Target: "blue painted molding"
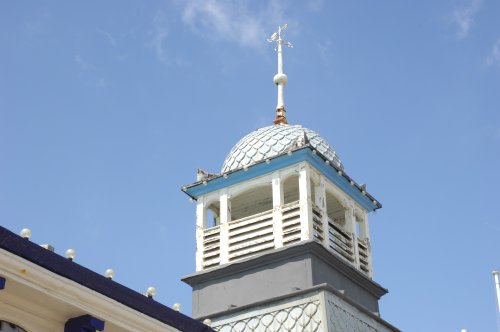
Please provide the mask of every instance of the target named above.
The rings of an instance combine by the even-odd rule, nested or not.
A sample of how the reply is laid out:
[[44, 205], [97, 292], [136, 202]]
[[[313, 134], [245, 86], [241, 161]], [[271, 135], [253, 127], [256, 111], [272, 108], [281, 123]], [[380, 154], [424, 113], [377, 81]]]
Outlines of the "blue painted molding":
[[4, 289], [5, 288], [6, 280], [4, 277], [0, 277], [0, 290]]
[[103, 331], [104, 329], [105, 322], [89, 315], [85, 315], [73, 318], [72, 318], [67, 321], [65, 325], [64, 332], [88, 332]]
[[296, 151], [290, 155], [287, 154], [271, 159], [270, 163], [262, 162], [249, 166], [247, 170], [241, 169], [228, 174], [226, 179], [222, 176], [220, 176], [209, 180], [206, 184], [200, 183], [196, 183], [187, 187], [185, 191], [187, 194], [196, 199], [198, 197], [217, 190], [236, 184], [246, 181], [259, 176], [264, 175], [297, 163], [303, 160], [307, 152], [304, 148]]
[[350, 177], [346, 175], [343, 171], [339, 174], [338, 170], [331, 165], [326, 163], [324, 159], [318, 153], [314, 153], [310, 147], [305, 147], [294, 151], [290, 154], [284, 154], [274, 158], [268, 162], [260, 162], [251, 166], [246, 169], [240, 169], [222, 176], [207, 180], [205, 183], [199, 182], [183, 187], [183, 191], [193, 198], [196, 199], [201, 196], [217, 190], [225, 188], [251, 179], [260, 176], [265, 175], [280, 169], [305, 161], [307, 162], [341, 189], [359, 204], [364, 207], [367, 211], [373, 211], [382, 207], [378, 201], [374, 204], [374, 198], [368, 193], [363, 193]]

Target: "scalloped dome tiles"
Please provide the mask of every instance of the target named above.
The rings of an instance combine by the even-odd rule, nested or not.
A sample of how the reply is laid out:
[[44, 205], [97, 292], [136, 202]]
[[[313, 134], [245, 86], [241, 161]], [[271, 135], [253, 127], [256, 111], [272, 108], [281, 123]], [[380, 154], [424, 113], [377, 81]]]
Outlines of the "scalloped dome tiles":
[[304, 132], [311, 146], [328, 159], [328, 160], [341, 169], [343, 169], [342, 163], [335, 151], [322, 137], [315, 132], [300, 125], [272, 125], [255, 130], [242, 138], [231, 150], [224, 161], [221, 172], [224, 173], [250, 165], [282, 154], [298, 146], [298, 142], [304, 138]]

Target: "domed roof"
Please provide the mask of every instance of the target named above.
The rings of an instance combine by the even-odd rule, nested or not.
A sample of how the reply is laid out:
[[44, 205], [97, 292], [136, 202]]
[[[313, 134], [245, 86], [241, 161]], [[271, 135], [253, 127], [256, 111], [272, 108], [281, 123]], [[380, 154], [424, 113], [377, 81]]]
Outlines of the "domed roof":
[[279, 155], [304, 144], [304, 140], [308, 140], [310, 145], [340, 169], [344, 169], [342, 163], [335, 151], [328, 143], [315, 132], [300, 125], [272, 125], [255, 130], [242, 138], [231, 150], [224, 161], [221, 172], [223, 173], [256, 163]]

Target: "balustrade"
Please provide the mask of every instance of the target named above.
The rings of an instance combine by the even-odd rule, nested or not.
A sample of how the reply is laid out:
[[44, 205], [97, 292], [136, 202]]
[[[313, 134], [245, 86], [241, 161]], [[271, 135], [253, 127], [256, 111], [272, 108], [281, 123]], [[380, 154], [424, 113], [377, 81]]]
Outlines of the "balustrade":
[[[328, 229], [324, 229], [323, 218], [323, 213], [319, 207], [313, 204], [312, 209], [312, 233], [313, 240], [323, 245], [331, 252], [370, 277], [370, 252], [367, 238], [354, 240], [354, 235], [347, 231], [340, 225], [328, 217]], [[264, 212], [229, 222], [228, 226], [229, 232], [228, 239], [229, 247], [229, 262], [249, 257], [275, 249], [273, 221], [273, 211], [269, 210]], [[295, 201], [281, 206], [283, 246], [286, 246], [301, 241], [300, 212], [299, 202]], [[220, 225], [204, 230], [203, 237], [203, 269], [220, 265]], [[355, 254], [355, 242], [357, 242], [359, 259], [359, 266], [357, 266]]]

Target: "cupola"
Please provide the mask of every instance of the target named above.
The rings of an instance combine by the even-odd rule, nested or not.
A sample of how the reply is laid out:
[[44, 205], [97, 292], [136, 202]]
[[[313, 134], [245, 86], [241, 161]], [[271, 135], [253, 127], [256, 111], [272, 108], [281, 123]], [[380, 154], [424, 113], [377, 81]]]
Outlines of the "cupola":
[[[223, 162], [221, 173], [213, 174], [200, 171], [196, 182], [182, 187], [183, 191], [196, 201], [196, 273], [182, 279], [193, 287], [193, 315], [201, 319], [209, 318], [217, 331], [269, 331], [270, 326], [281, 327], [276, 315], [289, 304], [289, 310], [283, 319], [292, 321], [290, 310], [297, 308], [297, 320], [307, 318], [308, 325], [285, 331], [330, 331], [330, 326], [322, 312], [339, 313], [335, 305], [343, 307], [342, 316], [358, 311], [381, 331], [397, 331], [378, 317], [378, 299], [388, 291], [372, 280], [373, 270], [368, 214], [382, 207], [379, 202], [345, 172], [344, 166], [333, 147], [315, 131], [290, 123], [286, 116], [283, 92], [287, 77], [283, 72], [282, 46], [292, 46], [283, 39], [285, 24], [267, 40], [275, 44], [278, 57], [278, 72], [273, 79], [278, 88], [278, 101], [274, 124], [251, 132], [236, 143]], [[262, 315], [275, 312], [270, 317], [269, 325], [263, 324]], [[331, 307], [318, 310], [326, 303], [331, 303]], [[251, 329], [252, 318], [256, 325]]]

